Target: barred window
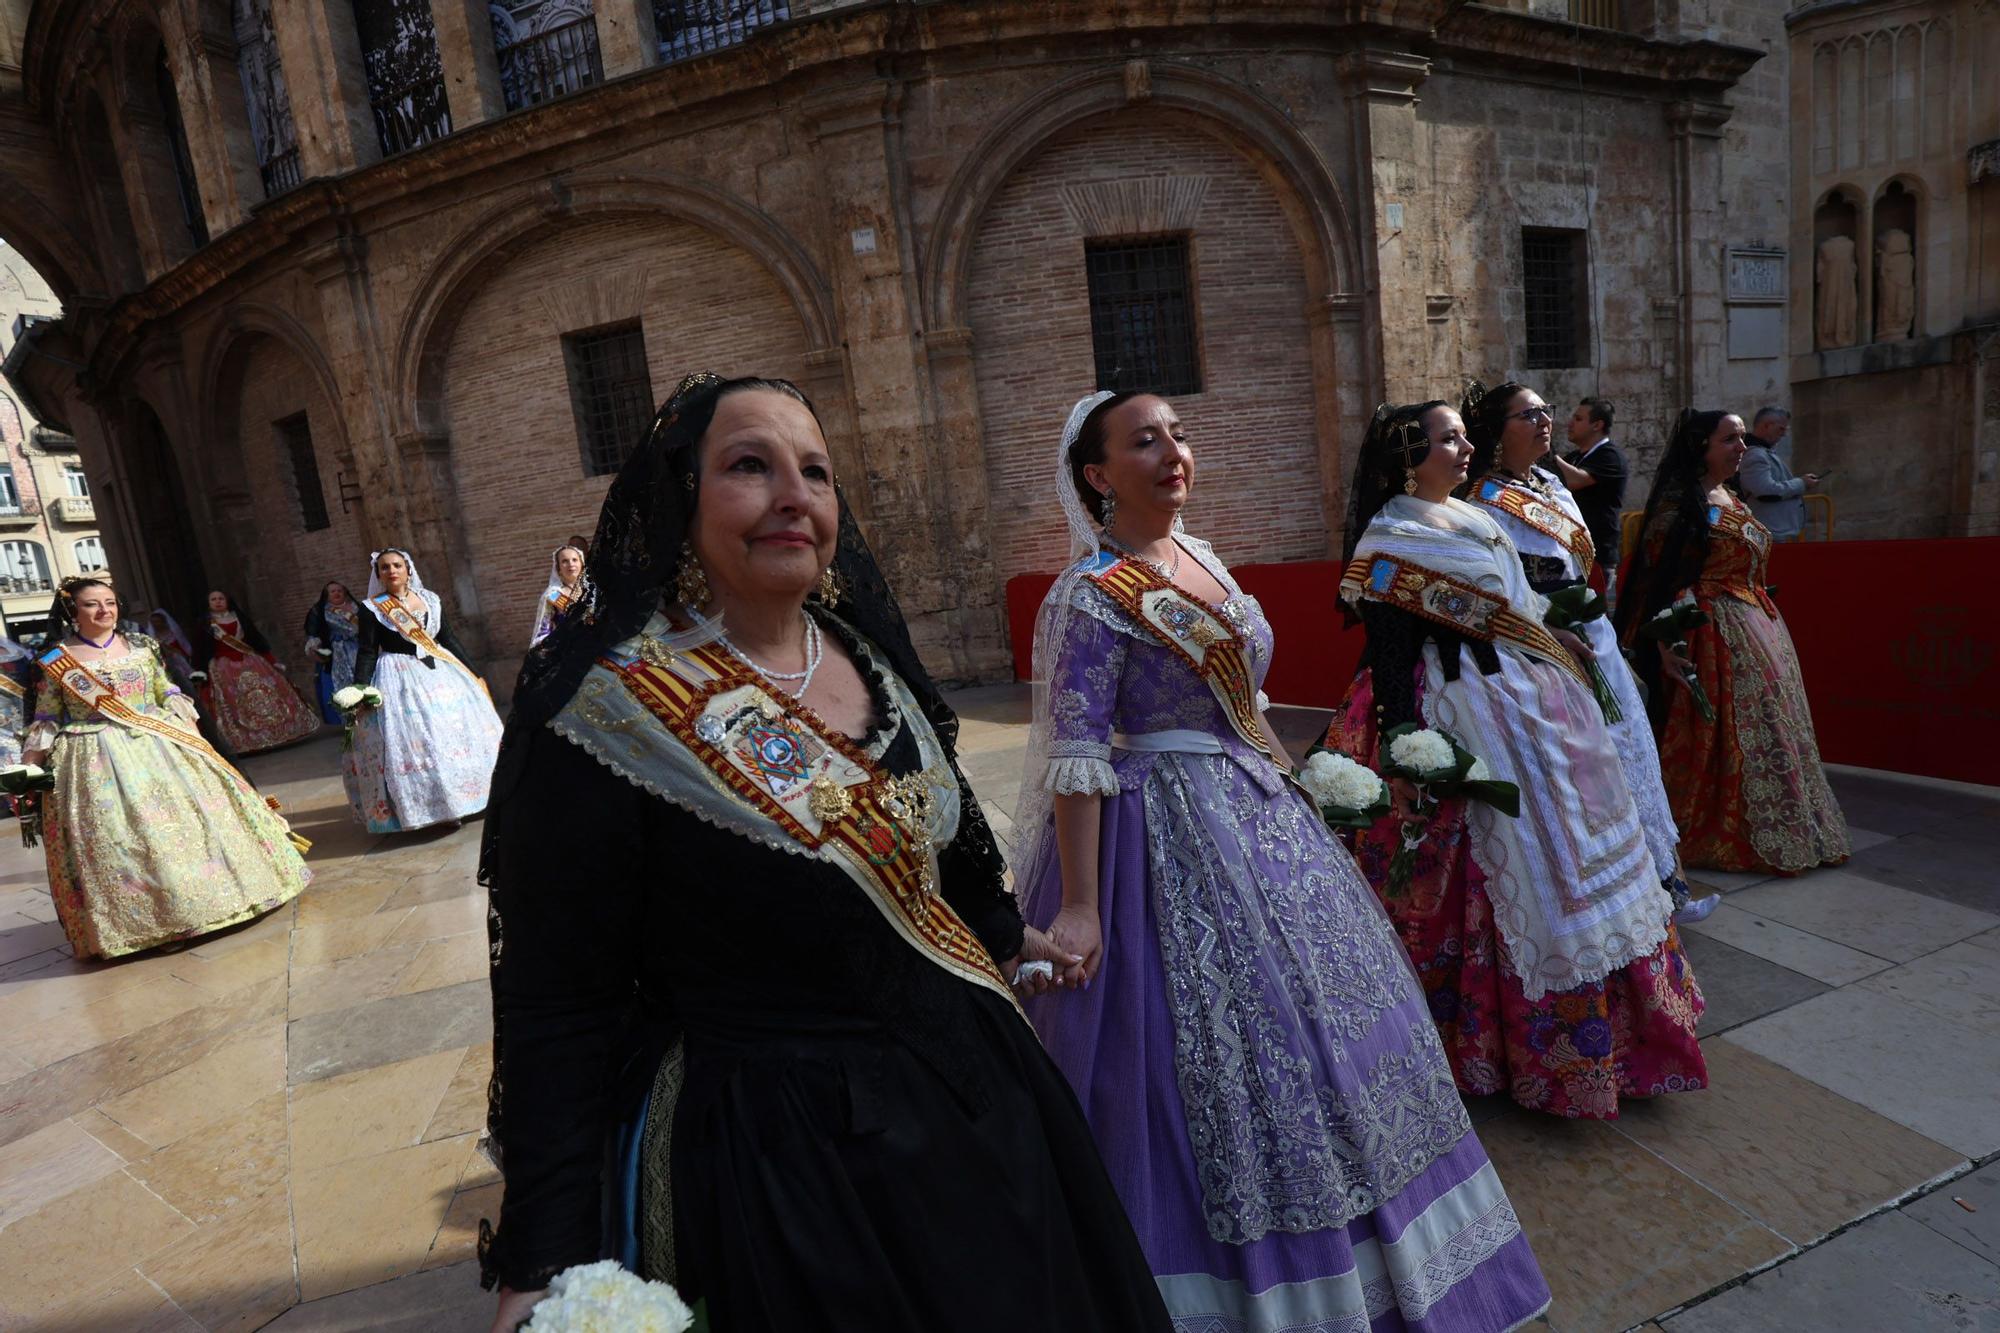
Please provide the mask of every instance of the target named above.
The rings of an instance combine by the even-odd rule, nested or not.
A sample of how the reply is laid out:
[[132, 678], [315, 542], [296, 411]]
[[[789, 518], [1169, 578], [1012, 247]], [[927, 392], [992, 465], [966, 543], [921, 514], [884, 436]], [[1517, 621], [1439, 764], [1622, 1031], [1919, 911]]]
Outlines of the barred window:
[[1529, 368], [1572, 368], [1587, 364], [1589, 293], [1587, 237], [1582, 230], [1523, 228], [1521, 236], [1526, 337], [1525, 366]]
[[489, 8], [505, 104], [510, 111], [541, 104], [603, 82], [598, 36], [591, 0], [515, 0], [510, 4], [493, 3]]
[[308, 531], [323, 530], [331, 525], [307, 414], [300, 413], [275, 423], [279, 444], [288, 463], [297, 499], [303, 530]]
[[1100, 390], [1184, 395], [1202, 392], [1193, 322], [1188, 240], [1185, 236], [1138, 241], [1087, 242], [1085, 252], [1096, 382]]
[[642, 327], [636, 322], [563, 336], [563, 348], [583, 467], [586, 476], [604, 475], [618, 470], [650, 421], [654, 407]]
[[672, 63], [746, 42], [757, 29], [786, 21], [790, 16], [790, 0], [652, 0], [661, 63]]

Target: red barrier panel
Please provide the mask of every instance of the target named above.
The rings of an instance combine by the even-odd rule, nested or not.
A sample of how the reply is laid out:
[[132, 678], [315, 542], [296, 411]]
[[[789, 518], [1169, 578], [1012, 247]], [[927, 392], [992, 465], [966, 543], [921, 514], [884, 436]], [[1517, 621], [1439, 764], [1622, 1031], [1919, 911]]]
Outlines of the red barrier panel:
[[[1995, 669], [2000, 610], [2000, 538], [1784, 544], [1775, 549], [1771, 577], [1801, 662], [1822, 755], [1827, 761], [2000, 786], [2000, 672]], [[1336, 599], [1338, 566], [1332, 561], [1236, 566], [1231, 572], [1263, 606], [1276, 634], [1277, 651], [1265, 689], [1276, 702], [1329, 707], [1340, 702], [1365, 642], [1359, 629], [1344, 629]], [[1053, 575], [1022, 575], [1009, 582], [1006, 592], [1017, 679], [1029, 679], [1034, 618]]]
[[2000, 635], [2000, 538], [1782, 544], [1775, 548], [1770, 570], [1777, 602], [1797, 649], [1823, 758], [1832, 762], [1987, 784], [2000, 784], [2000, 699], [1996, 699], [1996, 641]]

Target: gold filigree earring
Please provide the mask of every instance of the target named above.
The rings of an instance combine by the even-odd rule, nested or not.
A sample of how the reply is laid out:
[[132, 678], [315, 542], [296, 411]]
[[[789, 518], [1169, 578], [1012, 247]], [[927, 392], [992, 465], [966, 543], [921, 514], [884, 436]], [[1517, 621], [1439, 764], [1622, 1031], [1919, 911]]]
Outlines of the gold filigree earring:
[[676, 595], [681, 604], [689, 610], [697, 610], [709, 601], [711, 593], [704, 571], [697, 558], [690, 542], [684, 542], [680, 554], [680, 561], [675, 583]]
[[845, 592], [843, 581], [833, 567], [829, 566], [822, 573], [815, 587], [814, 595], [822, 606], [831, 609], [838, 605]]
[[1416, 495], [1418, 488], [1416, 472], [1413, 468], [1405, 467], [1405, 481], [1403, 485], [1403, 490], [1406, 495]]
[[1117, 507], [1117, 497], [1114, 489], [1107, 488], [1101, 495], [1101, 516], [1100, 523], [1103, 528], [1108, 529], [1114, 523]]

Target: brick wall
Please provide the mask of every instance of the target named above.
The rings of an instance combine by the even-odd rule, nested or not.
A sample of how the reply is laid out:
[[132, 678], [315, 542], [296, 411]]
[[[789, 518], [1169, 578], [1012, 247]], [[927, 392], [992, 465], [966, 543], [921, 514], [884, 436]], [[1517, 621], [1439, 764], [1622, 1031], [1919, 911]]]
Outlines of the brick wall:
[[1186, 519], [1191, 531], [1214, 542], [1225, 560], [1296, 560], [1325, 556], [1328, 540], [1319, 504], [1302, 262], [1278, 198], [1250, 161], [1194, 128], [1155, 114], [1124, 114], [1080, 126], [1054, 139], [1001, 188], [981, 221], [973, 259], [969, 306], [992, 506], [992, 539], [998, 578], [1059, 567], [1065, 554], [1063, 523], [1050, 483], [1060, 432], [1072, 402], [1094, 388], [1083, 233], [1064, 202], [1064, 189], [1094, 182], [1200, 178], [1207, 184], [1189, 234], [1203, 392], [1176, 400], [1196, 458], [1196, 491]]
[[[257, 534], [243, 545], [257, 554], [249, 569], [211, 572], [211, 577], [246, 606], [294, 681], [310, 693], [314, 665], [303, 656], [301, 623], [327, 581], [342, 581], [358, 598], [366, 594], [368, 552], [353, 514], [341, 512], [334, 442], [339, 438], [335, 418], [314, 377], [287, 347], [266, 337], [243, 352], [241, 387], [235, 410], [235, 425]], [[287, 454], [275, 424], [302, 411], [309, 418], [330, 525], [323, 530], [305, 531]], [[185, 624], [192, 608], [172, 608]]]
[[758, 261], [723, 239], [686, 223], [636, 216], [592, 221], [549, 235], [486, 277], [452, 335], [447, 356], [445, 403], [452, 444], [452, 463], [497, 677], [510, 678], [527, 643], [553, 549], [573, 533], [591, 534], [611, 478], [584, 476], [560, 339], [564, 333], [638, 318], [643, 328], [654, 402], [664, 399], [683, 375], [701, 368], [732, 376], [755, 373], [803, 380], [806, 341], [793, 307]]

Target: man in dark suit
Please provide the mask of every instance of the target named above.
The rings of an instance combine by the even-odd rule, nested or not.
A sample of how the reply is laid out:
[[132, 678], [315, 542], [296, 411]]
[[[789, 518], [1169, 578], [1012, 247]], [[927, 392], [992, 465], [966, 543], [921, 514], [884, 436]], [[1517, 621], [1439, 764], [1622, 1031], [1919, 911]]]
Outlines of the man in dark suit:
[[[1597, 567], [1603, 578], [1602, 590], [1608, 607], [1615, 599], [1616, 571], [1620, 549], [1620, 514], [1623, 506], [1627, 476], [1625, 460], [1609, 438], [1615, 415], [1611, 401], [1590, 396], [1581, 400], [1568, 422], [1566, 433], [1573, 450], [1565, 458], [1551, 454], [1551, 462], [1576, 500], [1594, 544]], [[1592, 587], [1600, 586], [1593, 576]]]

